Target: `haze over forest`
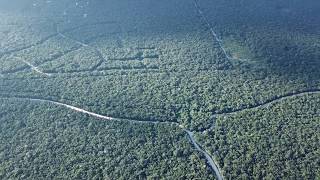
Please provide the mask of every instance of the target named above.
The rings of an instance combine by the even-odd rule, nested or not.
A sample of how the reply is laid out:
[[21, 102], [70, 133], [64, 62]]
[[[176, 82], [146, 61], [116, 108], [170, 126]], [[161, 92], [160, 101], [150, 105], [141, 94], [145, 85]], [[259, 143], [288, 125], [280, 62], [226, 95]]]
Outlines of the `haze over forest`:
[[152, 0], [0, 0], [0, 179], [298, 179], [320, 179], [320, 1], [308, 0]]

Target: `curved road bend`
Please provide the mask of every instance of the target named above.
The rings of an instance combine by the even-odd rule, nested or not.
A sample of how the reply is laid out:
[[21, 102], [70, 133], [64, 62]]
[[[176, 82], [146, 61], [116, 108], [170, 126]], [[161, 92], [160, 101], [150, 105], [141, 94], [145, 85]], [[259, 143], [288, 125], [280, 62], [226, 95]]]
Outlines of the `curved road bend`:
[[[252, 110], [260, 108], [266, 107], [273, 104], [281, 101], [287, 99], [294, 97], [300, 97], [306, 95], [316, 94], [320, 94], [320, 89], [307, 89], [309, 90], [305, 90], [293, 93], [290, 93], [267, 100], [265, 102], [250, 106], [245, 108], [241, 108], [229, 111], [224, 112], [216, 113], [212, 115], [214, 120], [218, 115], [219, 116], [226, 116], [238, 113], [244, 111], [248, 110]], [[215, 119], [210, 127], [202, 129], [200, 131], [196, 131], [199, 132], [210, 131], [214, 129], [216, 120], [215, 122]]]
[[251, 110], [266, 107], [275, 103], [291, 98], [296, 97], [300, 97], [305, 95], [318, 94], [320, 93], [320, 89], [314, 88], [316, 89], [309, 89], [296, 92], [290, 93], [273, 98], [265, 101], [265, 102], [250, 106], [245, 108], [241, 108], [234, 110], [226, 112], [224, 112], [213, 114], [213, 116], [222, 115], [231, 115], [240, 112], [248, 110]]
[[167, 124], [174, 125], [180, 128], [187, 133], [191, 142], [197, 150], [204, 154], [207, 161], [211, 168], [215, 173], [219, 180], [222, 180], [223, 178], [220, 172], [218, 167], [214, 161], [207, 152], [201, 149], [194, 138], [192, 132], [186, 129], [182, 126], [175, 122], [170, 122], [150, 121], [145, 121], [133, 120], [116, 118], [102, 115], [92, 112], [88, 111], [84, 109], [80, 108], [67, 104], [51, 100], [37, 98], [19, 97], [1, 97], [0, 95], [0, 98], [5, 99], [19, 99], [32, 101], [36, 102], [49, 103], [64, 107], [72, 110], [92, 116], [98, 118], [106, 120], [115, 121], [127, 121], [135, 123], [139, 123], [162, 124]]

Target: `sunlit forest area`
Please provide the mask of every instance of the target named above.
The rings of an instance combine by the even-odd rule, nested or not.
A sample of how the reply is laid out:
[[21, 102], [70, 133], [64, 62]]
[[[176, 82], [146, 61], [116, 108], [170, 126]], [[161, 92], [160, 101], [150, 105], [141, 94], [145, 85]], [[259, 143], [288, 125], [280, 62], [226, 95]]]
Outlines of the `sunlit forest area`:
[[298, 179], [320, 179], [320, 1], [310, 0], [286, 0], [280, 1], [258, 0], [104, 0], [54, 0], [0, 0], [0, 179]]

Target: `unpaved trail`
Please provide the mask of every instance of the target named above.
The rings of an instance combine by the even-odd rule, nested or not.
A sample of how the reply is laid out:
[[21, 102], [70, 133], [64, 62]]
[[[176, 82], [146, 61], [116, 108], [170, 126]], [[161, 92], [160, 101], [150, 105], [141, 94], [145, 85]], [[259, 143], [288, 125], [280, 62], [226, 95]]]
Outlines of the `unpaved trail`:
[[213, 121], [210, 127], [202, 129], [202, 130], [196, 132], [202, 132], [202, 133], [206, 131], [212, 131], [215, 127], [215, 122], [217, 117], [220, 116], [227, 116], [246, 111], [251, 110], [259, 109], [260, 108], [264, 108], [281, 101], [291, 98], [305, 96], [305, 95], [320, 94], [320, 89], [314, 88], [316, 89], [310, 89], [294, 92], [285, 94], [285, 95], [275, 97], [265, 101], [266, 102], [256, 104], [251, 106], [237, 109], [229, 111], [217, 113], [215, 113], [212, 115]]
[[60, 30], [58, 26], [58, 24], [56, 30], [58, 35], [62, 37], [71, 41], [73, 41], [78, 44], [84, 47], [89, 47], [89, 45], [84, 43], [80, 41], [69, 37], [63, 34]]
[[51, 74], [47, 73], [46, 73], [42, 71], [36, 66], [25, 60], [19, 57], [14, 57], [17, 59], [18, 59], [28, 65], [31, 69], [40, 74], [47, 76], [51, 76]]
[[259, 103], [248, 107], [236, 109], [231, 111], [218, 113], [214, 114], [214, 116], [221, 115], [230, 115], [244, 111], [257, 109], [267, 107], [273, 104], [290, 98], [297, 97], [306, 96], [304, 95], [319, 94], [320, 92], [320, 87], [319, 89], [315, 88], [316, 89], [310, 89], [294, 92], [279, 96], [272, 98], [262, 103]]
[[199, 3], [198, 4], [197, 0], [193, 0], [194, 2], [194, 6], [201, 18], [205, 23], [209, 29], [212, 36], [218, 43], [219, 46], [226, 58], [230, 60], [234, 58], [232, 58], [230, 57], [226, 51], [226, 50], [222, 44], [222, 40], [218, 38], [218, 36], [209, 22], [209, 21], [201, 9]]
[[209, 29], [210, 31], [210, 33], [214, 39], [215, 40], [216, 40], [225, 57], [229, 60], [234, 60], [245, 61], [248, 59], [242, 59], [229, 56], [224, 46], [222, 41], [218, 36], [214, 29], [210, 23], [208, 19], [201, 8], [197, 0], [193, 0], [195, 9], [196, 9], [199, 15]]
[[104, 61], [107, 62], [107, 60], [104, 56], [102, 52], [97, 48], [93, 46], [82, 42], [78, 40], [67, 36], [62, 32], [61, 32], [57, 23], [55, 23], [56, 25], [56, 31], [58, 35], [64, 38], [72, 41], [84, 47], [88, 47], [94, 50], [97, 55], [98, 56], [100, 60], [97, 64], [96, 66], [95, 66], [91, 69], [92, 71], [97, 69]]

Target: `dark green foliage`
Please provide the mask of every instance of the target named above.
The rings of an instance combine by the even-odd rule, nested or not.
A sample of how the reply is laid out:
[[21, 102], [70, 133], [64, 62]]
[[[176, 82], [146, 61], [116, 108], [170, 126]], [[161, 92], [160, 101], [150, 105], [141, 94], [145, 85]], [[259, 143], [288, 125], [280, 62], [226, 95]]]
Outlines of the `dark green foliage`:
[[[0, 97], [17, 97], [49, 99], [79, 107], [97, 113], [118, 118], [146, 121], [176, 122], [189, 130], [201, 132], [197, 138], [220, 165], [226, 179], [319, 179], [319, 94], [309, 95], [301, 92], [312, 92], [319, 93], [320, 85], [319, 3], [308, 0], [279, 1], [231, 0], [196, 0], [208, 22], [201, 18], [194, 5], [194, 1], [179, 0], [99, 1], [92, 1], [87, 6], [81, 1], [78, 5], [86, 8], [77, 8], [73, 1], [67, 2], [60, 0], [49, 3], [39, 2], [35, 7], [27, 6], [23, 11], [27, 17], [0, 13]], [[200, 153], [194, 152], [181, 129], [170, 125], [153, 125], [112, 122], [104, 122], [48, 104], [35, 104], [10, 99], [1, 101], [0, 122], [0, 179], [15, 178], [76, 178], [135, 179], [170, 179], [213, 178]], [[49, 75], [41, 74], [20, 59], [27, 61]], [[61, 13], [67, 7], [67, 16]], [[31, 14], [37, 16], [29, 19]]]
[[320, 147], [320, 124], [320, 95], [307, 95], [299, 97], [290, 98], [267, 106], [252, 110], [247, 110], [227, 116], [220, 116], [217, 120], [215, 130], [199, 136], [199, 139], [212, 154], [217, 153], [216, 159], [219, 163], [223, 170], [223, 174], [228, 178], [236, 178], [241, 175], [245, 175], [247, 179], [259, 179], [263, 178], [282, 179], [315, 179], [320, 170], [320, 152], [318, 147]]
[[2, 99], [0, 111], [2, 113], [0, 117], [0, 179], [75, 179], [139, 179], [163, 177], [174, 179], [213, 178], [201, 155], [193, 150], [184, 132], [172, 126], [162, 125], [134, 124], [136, 123], [105, 121], [89, 117], [70, 110], [66, 110], [51, 104]]

